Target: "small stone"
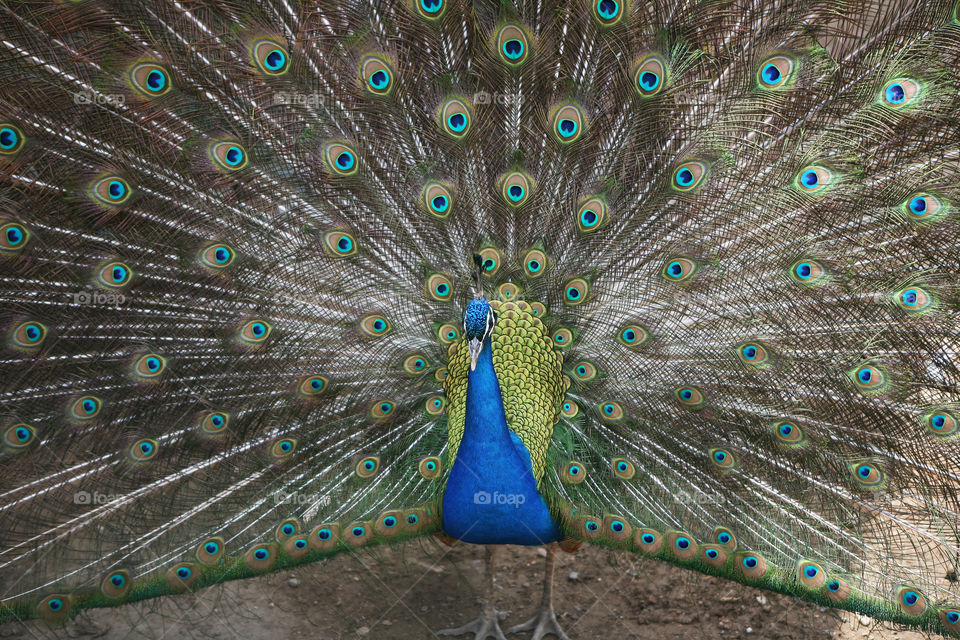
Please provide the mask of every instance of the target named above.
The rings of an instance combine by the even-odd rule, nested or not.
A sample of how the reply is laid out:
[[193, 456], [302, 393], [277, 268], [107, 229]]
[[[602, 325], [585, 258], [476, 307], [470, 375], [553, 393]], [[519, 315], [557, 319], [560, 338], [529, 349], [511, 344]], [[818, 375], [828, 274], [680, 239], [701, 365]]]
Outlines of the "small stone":
[[287, 582], [287, 585], [292, 588], [296, 588], [300, 585], [300, 581], [295, 577], [290, 577]]
[[547, 551], [545, 548], [541, 547], [537, 549], [537, 555], [541, 557], [546, 557], [547, 555]]
[[761, 605], [766, 605], [767, 603], [767, 599], [765, 595], [761, 594], [756, 597], [757, 602]]
[[580, 579], [579, 573], [575, 571], [571, 571], [568, 575], [568, 580], [571, 581], [576, 581]]
[[869, 617], [861, 615], [862, 616], [859, 616], [858, 620], [860, 624], [867, 625], [871, 624], [871, 620]]
[[753, 632], [753, 631], [752, 627], [748, 627], [745, 629], [745, 633], [748, 634], [752, 634]]
[[384, 620], [380, 622], [381, 625], [386, 626], [390, 626], [392, 625], [392, 621], [388, 620]]
[[362, 626], [356, 630], [356, 634], [361, 637], [365, 637], [369, 634], [370, 630], [367, 626]]

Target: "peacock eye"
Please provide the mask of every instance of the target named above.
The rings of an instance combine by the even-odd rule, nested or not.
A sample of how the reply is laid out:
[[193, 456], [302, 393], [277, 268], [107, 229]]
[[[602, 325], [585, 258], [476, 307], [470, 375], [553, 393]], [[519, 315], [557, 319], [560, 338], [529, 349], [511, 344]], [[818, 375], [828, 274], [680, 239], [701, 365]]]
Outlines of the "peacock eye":
[[326, 143], [323, 151], [325, 160], [328, 167], [336, 176], [349, 176], [354, 174], [358, 171], [357, 154], [355, 148], [346, 142], [333, 140]]
[[155, 98], [166, 94], [171, 88], [170, 76], [166, 69], [153, 62], [141, 62], [131, 66], [128, 71], [128, 79], [135, 91], [146, 98]]
[[114, 175], [108, 175], [97, 180], [92, 183], [89, 188], [89, 192], [95, 201], [111, 207], [118, 206], [127, 201], [131, 193], [129, 183], [121, 177]]
[[256, 68], [263, 73], [267, 75], [275, 76], [285, 74], [289, 67], [289, 55], [286, 48], [279, 42], [268, 38], [264, 38], [253, 43], [250, 50], [252, 60]]
[[623, 11], [621, 3], [616, 0], [596, 0], [593, 4], [595, 18], [604, 26], [610, 26], [616, 24], [623, 15]]
[[508, 205], [518, 207], [527, 201], [530, 196], [532, 181], [524, 172], [514, 171], [503, 177], [501, 181], [501, 193], [505, 201]]
[[795, 66], [795, 62], [792, 57], [782, 54], [778, 54], [764, 60], [760, 65], [758, 71], [758, 83], [760, 88], [765, 89], [781, 89], [787, 85], [793, 74]]
[[881, 92], [881, 103], [886, 106], [893, 109], [901, 109], [909, 106], [916, 100], [921, 90], [921, 84], [912, 78], [898, 78], [888, 83]]
[[566, 144], [573, 142], [579, 138], [582, 132], [584, 123], [584, 116], [581, 108], [577, 105], [573, 103], [568, 103], [556, 109], [552, 118], [554, 135], [559, 142]]
[[635, 66], [633, 74], [634, 86], [640, 96], [645, 98], [654, 96], [662, 91], [666, 77], [666, 65], [664, 60], [658, 55], [651, 55], [644, 58]]
[[361, 61], [360, 72], [364, 82], [364, 87], [371, 93], [378, 96], [383, 96], [389, 94], [393, 87], [393, 79], [394, 75], [392, 67], [387, 60], [375, 55], [368, 55]]
[[12, 156], [19, 152], [23, 145], [24, 141], [24, 137], [19, 128], [10, 123], [0, 123], [0, 156]]
[[709, 172], [709, 163], [701, 160], [692, 160], [684, 163], [677, 167], [673, 175], [672, 185], [675, 190], [683, 192], [687, 192], [692, 191], [702, 185]]
[[503, 61], [512, 67], [517, 67], [527, 60], [529, 53], [529, 46], [528, 37], [520, 26], [513, 24], [508, 24], [501, 27], [496, 37], [498, 53]]
[[446, 100], [441, 106], [439, 112], [439, 118], [442, 130], [455, 139], [461, 139], [469, 132], [472, 122], [472, 111], [468, 103], [463, 99], [454, 97]]

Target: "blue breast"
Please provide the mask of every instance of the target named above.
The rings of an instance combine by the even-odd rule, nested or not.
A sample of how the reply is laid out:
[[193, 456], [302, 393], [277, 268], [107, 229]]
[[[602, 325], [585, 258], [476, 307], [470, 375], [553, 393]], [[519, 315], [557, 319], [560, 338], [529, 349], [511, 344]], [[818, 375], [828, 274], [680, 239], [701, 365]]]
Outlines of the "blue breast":
[[488, 339], [484, 344], [475, 370], [468, 373], [465, 432], [449, 475], [442, 503], [442, 519], [445, 532], [456, 539], [479, 544], [505, 544], [538, 545], [558, 540], [560, 534], [543, 498], [537, 490], [531, 467], [529, 452], [520, 440], [507, 426], [499, 385], [493, 366], [490, 343]]

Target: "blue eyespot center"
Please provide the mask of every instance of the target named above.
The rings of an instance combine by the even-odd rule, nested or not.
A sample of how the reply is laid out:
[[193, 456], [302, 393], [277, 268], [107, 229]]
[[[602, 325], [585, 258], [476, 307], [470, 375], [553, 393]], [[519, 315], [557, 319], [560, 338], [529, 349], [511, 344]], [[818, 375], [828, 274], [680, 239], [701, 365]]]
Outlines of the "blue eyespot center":
[[622, 532], [624, 528], [624, 524], [620, 521], [614, 520], [611, 524], [611, 529], [615, 532]]
[[385, 89], [389, 82], [389, 76], [384, 70], [378, 70], [370, 76], [370, 82], [373, 87], [379, 90]]
[[960, 619], [960, 612], [955, 611], [951, 611], [946, 614], [946, 618], [950, 624], [956, 624]]
[[638, 84], [641, 89], [648, 92], [656, 89], [660, 83], [660, 76], [654, 72], [648, 71], [644, 71], [639, 75]]
[[0, 148], [6, 149], [8, 150], [13, 148], [19, 143], [19, 137], [14, 129], [9, 127], [0, 128]]
[[354, 158], [352, 153], [345, 151], [339, 154], [337, 158], [337, 164], [341, 169], [346, 170], [351, 169], [354, 165]]
[[332, 534], [330, 529], [325, 528], [318, 531], [317, 536], [322, 540], [327, 540], [331, 538]]
[[807, 262], [802, 263], [798, 264], [795, 270], [798, 277], [802, 279], [810, 279], [812, 272], [812, 268], [811, 264]]
[[923, 215], [927, 209], [927, 205], [926, 198], [921, 196], [917, 196], [910, 200], [909, 207], [911, 212], [917, 215]]
[[904, 594], [903, 599], [904, 603], [911, 606], [917, 603], [919, 599], [919, 595], [915, 592], [909, 591]]
[[254, 557], [259, 560], [263, 560], [270, 556], [267, 550], [262, 548], [258, 548], [254, 553]]
[[352, 535], [356, 537], [361, 537], [363, 536], [365, 532], [363, 527], [354, 527], [352, 530]]
[[678, 537], [676, 540], [676, 546], [680, 549], [684, 550], [690, 547], [691, 542], [688, 538], [684, 537]]
[[177, 571], [177, 575], [182, 579], [186, 579], [190, 577], [191, 573], [190, 569], [186, 567], [180, 567]]
[[816, 577], [819, 572], [817, 568], [812, 566], [809, 566], [805, 569], [804, 573], [808, 578], [812, 578]]
[[598, 219], [597, 214], [593, 211], [589, 209], [585, 209], [581, 214], [581, 220], [585, 226], [589, 227], [595, 225]]
[[280, 49], [273, 49], [266, 57], [265, 61], [266, 65], [270, 70], [275, 71], [280, 69], [284, 66], [286, 58], [285, 54]]
[[466, 126], [466, 119], [464, 115], [460, 113], [456, 113], [448, 117], [447, 122], [451, 130], [458, 133], [463, 131]]
[[686, 187], [692, 185], [695, 179], [692, 171], [688, 169], [684, 168], [677, 172], [676, 177], [677, 182], [679, 186]]
[[558, 123], [558, 131], [562, 137], [571, 137], [577, 132], [577, 124], [574, 120], [563, 118]]
[[801, 177], [801, 183], [805, 188], [812, 189], [818, 185], [819, 181], [819, 176], [815, 170], [810, 169], [804, 172]]
[[228, 165], [232, 166], [236, 166], [242, 163], [244, 156], [242, 149], [236, 146], [230, 146], [225, 155], [225, 159]]
[[618, 4], [613, 0], [600, 0], [597, 4], [597, 11], [601, 18], [608, 20], [613, 18], [618, 14], [619, 10]]
[[298, 549], [302, 549], [306, 547], [307, 543], [306, 541], [302, 539], [297, 539], [294, 544]]
[[728, 534], [726, 533], [722, 533], [718, 535], [718, 541], [723, 544], [726, 544], [730, 542], [731, 538], [732, 537]]
[[438, 13], [442, 6], [442, 0], [420, 0], [420, 5], [423, 10], [428, 13]]
[[872, 378], [872, 373], [871, 369], [867, 368], [862, 368], [858, 373], [858, 377], [861, 382], [865, 384], [869, 383]]
[[147, 76], [146, 82], [149, 89], [155, 92], [161, 91], [166, 86], [166, 78], [164, 73], [156, 69], [149, 72]]
[[122, 587], [125, 582], [125, 580], [123, 576], [119, 574], [114, 574], [110, 580], [113, 585], [118, 587]]
[[839, 582], [835, 580], [831, 580], [827, 585], [828, 590], [835, 592], [839, 590], [840, 588], [840, 584]]
[[749, 569], [757, 568], [758, 563], [758, 558], [751, 556], [747, 556], [743, 561], [744, 566]]
[[906, 95], [903, 86], [899, 83], [893, 83], [887, 87], [885, 91], [886, 100], [892, 104], [899, 104], [904, 102]]
[[504, 41], [502, 48], [503, 53], [509, 60], [515, 60], [521, 57], [524, 49], [523, 44], [520, 40], [514, 39]]
[[597, 522], [593, 521], [588, 521], [586, 524], [586, 529], [590, 531], [594, 531], [598, 530], [599, 526]]
[[204, 548], [207, 553], [212, 555], [217, 553], [219, 550], [219, 545], [213, 542], [208, 542]]
[[397, 523], [396, 519], [391, 516], [387, 516], [389, 517], [384, 518], [383, 522], [384, 526], [389, 527], [394, 527]]
[[407, 523], [413, 525], [417, 523], [418, 522], [418, 518], [415, 514], [411, 514], [407, 516]]
[[435, 211], [439, 212], [443, 212], [447, 210], [448, 204], [448, 199], [444, 196], [435, 196], [432, 201], [432, 205]]
[[646, 533], [642, 535], [642, 541], [646, 544], [652, 544], [655, 540], [656, 539], [654, 535], [650, 533]]
[[717, 558], [719, 554], [717, 550], [710, 548], [712, 549], [707, 549], [705, 553], [706, 553], [707, 557], [711, 559], [715, 559]]

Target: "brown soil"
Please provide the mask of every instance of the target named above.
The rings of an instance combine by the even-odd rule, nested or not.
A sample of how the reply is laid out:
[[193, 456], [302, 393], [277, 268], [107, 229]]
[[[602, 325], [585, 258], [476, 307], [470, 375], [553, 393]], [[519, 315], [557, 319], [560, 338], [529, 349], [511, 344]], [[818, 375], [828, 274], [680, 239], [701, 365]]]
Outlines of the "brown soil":
[[[110, 609], [83, 613], [64, 627], [52, 629], [35, 622], [0, 625], [0, 638], [101, 638], [109, 640], [132, 638], [189, 638], [323, 640], [367, 638], [388, 640], [433, 639], [440, 628], [461, 626], [479, 614], [477, 599], [484, 590], [484, 550], [464, 543], [451, 549], [430, 541], [343, 555], [298, 570], [224, 584], [194, 593]], [[918, 640], [929, 636], [909, 631], [897, 631], [866, 618], [843, 613], [673, 567], [665, 563], [586, 546], [573, 554], [558, 553], [554, 603], [559, 621], [572, 639], [625, 638], [649, 640], [770, 639]], [[504, 630], [533, 616], [540, 600], [544, 553], [535, 548], [499, 547], [496, 558], [495, 604], [502, 613]], [[513, 633], [509, 640], [529, 640], [530, 633]]]

